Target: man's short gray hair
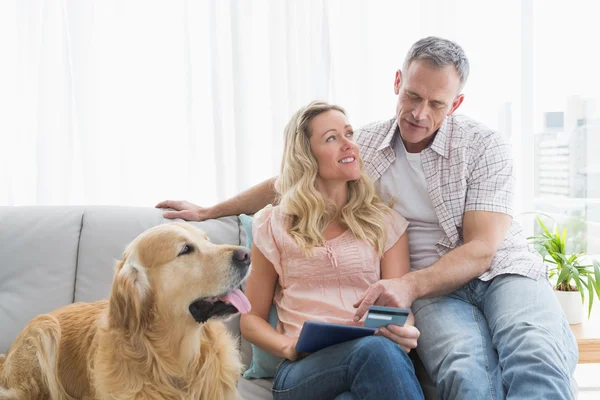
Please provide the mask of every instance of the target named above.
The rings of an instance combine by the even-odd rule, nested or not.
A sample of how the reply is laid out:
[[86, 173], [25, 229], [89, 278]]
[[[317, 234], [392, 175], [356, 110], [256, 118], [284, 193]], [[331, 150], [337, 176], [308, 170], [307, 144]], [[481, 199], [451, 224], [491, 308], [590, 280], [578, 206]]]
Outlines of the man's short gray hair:
[[453, 65], [456, 69], [460, 80], [460, 87], [459, 92], [463, 88], [467, 80], [469, 73], [469, 63], [465, 53], [461, 46], [452, 41], [437, 37], [431, 36], [419, 40], [409, 50], [404, 61], [403, 68], [405, 74], [409, 65], [414, 61], [424, 60], [430, 63], [433, 67], [442, 68], [449, 65]]

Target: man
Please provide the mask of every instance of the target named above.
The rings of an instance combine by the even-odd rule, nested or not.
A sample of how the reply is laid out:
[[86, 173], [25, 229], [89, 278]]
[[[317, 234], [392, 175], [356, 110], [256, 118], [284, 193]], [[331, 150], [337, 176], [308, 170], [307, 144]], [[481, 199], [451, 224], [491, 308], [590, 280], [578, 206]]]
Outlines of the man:
[[[570, 380], [577, 361], [576, 343], [549, 284], [544, 266], [537, 255], [530, 253], [521, 229], [512, 219], [513, 176], [509, 147], [497, 133], [466, 117], [453, 114], [465, 98], [461, 92], [469, 73], [468, 61], [461, 47], [445, 39], [429, 37], [416, 42], [407, 54], [402, 70], [397, 71], [393, 88], [398, 98], [395, 117], [391, 120], [370, 124], [360, 130], [358, 144], [368, 173], [377, 183], [381, 197], [385, 200], [394, 199], [394, 208], [410, 222], [408, 233], [412, 271], [399, 279], [381, 281], [371, 286], [357, 304], [357, 319], [362, 317], [371, 303], [412, 309], [420, 334], [417, 352], [434, 381], [439, 395], [446, 399], [535, 399], [573, 399]], [[170, 207], [180, 211], [165, 212], [165, 217], [198, 220], [219, 216], [253, 212], [274, 201], [273, 180], [269, 180], [213, 208], [205, 209], [186, 202], [163, 202], [157, 207]], [[384, 334], [392, 340], [400, 341], [394, 326]]]

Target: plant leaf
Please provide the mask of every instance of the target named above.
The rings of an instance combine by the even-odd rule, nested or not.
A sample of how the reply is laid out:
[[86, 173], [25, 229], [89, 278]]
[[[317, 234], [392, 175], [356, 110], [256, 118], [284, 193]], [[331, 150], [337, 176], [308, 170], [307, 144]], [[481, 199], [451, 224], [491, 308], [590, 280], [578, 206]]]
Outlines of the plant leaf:
[[591, 272], [589, 269], [589, 267], [584, 265], [579, 265], [577, 261], [576, 262], [571, 264], [573, 267], [577, 269], [580, 274], [586, 276], [590, 274]]
[[[544, 257], [542, 261], [545, 263], [549, 263], [555, 265], [557, 265], [557, 262], [551, 259], [548, 259]], [[555, 267], [553, 267], [556, 269], [559, 269]]]
[[537, 218], [538, 223], [546, 235], [551, 236], [550, 232], [548, 230], [544, 224], [539, 216], [535, 217]]
[[558, 286], [565, 281], [566, 281], [567, 287], [570, 280], [570, 276], [568, 268], [564, 267], [560, 269], [560, 272], [558, 277], [556, 286]]
[[558, 262], [556, 263], [560, 262], [564, 264], [562, 265], [571, 265], [565, 255], [560, 253], [561, 252], [556, 252], [551, 254], [551, 256]]
[[592, 277], [590, 277], [589, 285], [588, 284], [589, 297], [588, 302], [589, 300], [588, 313], [588, 319], [590, 318], [591, 314], [592, 307], [594, 299], [594, 281]]
[[594, 261], [595, 282], [595, 287], [598, 298], [600, 301], [600, 264], [598, 261]]
[[581, 295], [582, 300], [582, 304], [583, 304], [585, 299], [584, 296], [584, 291], [582, 285], [581, 279], [579, 273], [575, 267], [569, 266], [570, 271], [573, 275], [573, 280], [574, 278], [577, 287]]

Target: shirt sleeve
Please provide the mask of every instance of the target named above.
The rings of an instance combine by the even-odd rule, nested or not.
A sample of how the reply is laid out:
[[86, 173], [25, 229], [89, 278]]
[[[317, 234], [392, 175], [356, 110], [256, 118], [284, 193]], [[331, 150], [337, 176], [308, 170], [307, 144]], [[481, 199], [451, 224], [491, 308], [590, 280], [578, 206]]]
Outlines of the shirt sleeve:
[[393, 247], [406, 230], [409, 224], [409, 222], [397, 212], [391, 209], [388, 213], [385, 213], [385, 220], [387, 232], [387, 237], [386, 242], [384, 248], [384, 252], [386, 252], [392, 247]]
[[279, 276], [282, 276], [280, 251], [277, 243], [276, 236], [277, 232], [281, 225], [278, 220], [278, 214], [275, 209], [270, 204], [255, 214], [252, 225], [253, 243], [260, 251], [273, 265]]
[[513, 215], [513, 193], [514, 187], [513, 166], [510, 145], [503, 141], [501, 137], [496, 134], [480, 146], [480, 150], [474, 150], [474, 158], [469, 167], [470, 172], [467, 181], [467, 187], [465, 207], [465, 211], [487, 211], [498, 212]]

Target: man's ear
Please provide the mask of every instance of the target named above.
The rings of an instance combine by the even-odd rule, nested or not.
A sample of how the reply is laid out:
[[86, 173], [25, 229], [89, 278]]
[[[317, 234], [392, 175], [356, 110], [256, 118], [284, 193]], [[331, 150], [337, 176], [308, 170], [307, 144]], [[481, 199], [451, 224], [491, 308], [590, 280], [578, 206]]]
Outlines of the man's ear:
[[452, 104], [452, 106], [448, 113], [446, 114], [449, 116], [456, 111], [456, 110], [462, 103], [464, 99], [464, 94], [459, 94], [455, 99]]
[[397, 96], [399, 94], [401, 85], [402, 83], [402, 74], [401, 70], [397, 70], [396, 73], [394, 81], [394, 92]]
[[114, 277], [109, 304], [109, 327], [124, 329], [132, 334], [138, 332], [149, 325], [153, 297], [146, 274], [143, 268], [128, 260], [128, 256], [125, 256], [117, 265]]

